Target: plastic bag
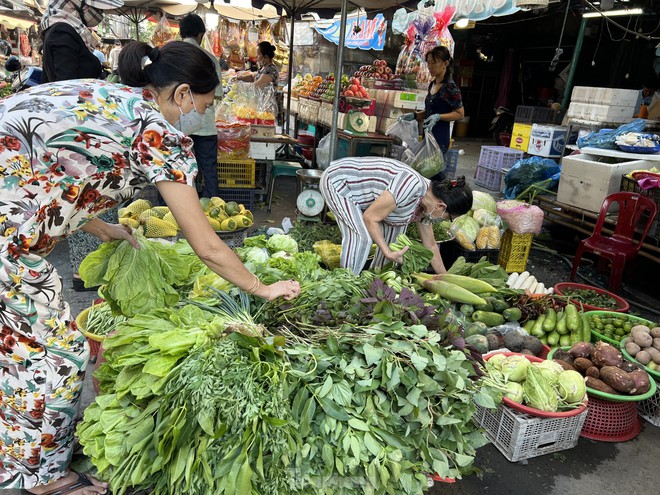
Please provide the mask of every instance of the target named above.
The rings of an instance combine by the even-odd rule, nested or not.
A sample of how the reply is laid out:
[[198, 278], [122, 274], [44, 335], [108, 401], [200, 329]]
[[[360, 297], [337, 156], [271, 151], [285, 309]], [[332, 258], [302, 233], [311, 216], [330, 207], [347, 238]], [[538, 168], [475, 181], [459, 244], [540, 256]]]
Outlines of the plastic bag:
[[608, 129], [602, 129], [597, 132], [593, 132], [583, 137], [579, 137], [577, 141], [578, 148], [590, 147], [604, 149], [619, 150], [615, 140], [622, 135], [631, 132], [643, 132], [646, 126], [646, 121], [643, 119], [635, 119], [632, 122], [625, 124], [614, 130]]
[[275, 91], [272, 85], [270, 83], [269, 85], [257, 92], [257, 108], [256, 123], [262, 125], [275, 125], [277, 110], [277, 104]]
[[331, 135], [328, 134], [320, 140], [316, 149], [316, 160], [318, 167], [322, 170], [326, 170], [330, 163], [330, 139]]
[[550, 190], [557, 186], [559, 179], [561, 168], [555, 161], [551, 159], [535, 156], [530, 158], [518, 161], [512, 167], [505, 177], [504, 181], [505, 185], [504, 197], [507, 199], [514, 199], [531, 185], [548, 179], [552, 179], [551, 184], [544, 184], [544, 188]]
[[508, 225], [510, 230], [517, 234], [540, 234], [544, 218], [543, 210], [537, 206], [520, 201], [510, 200], [498, 202], [498, 213]]
[[243, 160], [249, 158], [250, 148], [251, 126], [236, 122], [232, 123], [216, 121], [216, 128], [218, 139], [218, 161], [233, 160]]
[[151, 41], [153, 45], [159, 47], [170, 41], [174, 38], [174, 34], [167, 19], [166, 15], [162, 14], [152, 36]]
[[321, 240], [323, 241], [318, 241], [313, 245], [313, 249], [316, 254], [320, 256], [324, 264], [330, 269], [339, 268], [341, 260], [340, 261], [341, 253], [341, 245], [333, 243], [327, 240]]
[[433, 134], [429, 130], [424, 130], [424, 139], [416, 151], [415, 158], [410, 166], [425, 178], [430, 178], [441, 172], [445, 167], [444, 156]]
[[409, 148], [414, 148], [418, 146], [419, 142], [418, 135], [419, 137], [419, 129], [417, 120], [408, 121], [398, 120], [387, 129], [385, 135], [399, 138], [403, 143], [403, 144]]

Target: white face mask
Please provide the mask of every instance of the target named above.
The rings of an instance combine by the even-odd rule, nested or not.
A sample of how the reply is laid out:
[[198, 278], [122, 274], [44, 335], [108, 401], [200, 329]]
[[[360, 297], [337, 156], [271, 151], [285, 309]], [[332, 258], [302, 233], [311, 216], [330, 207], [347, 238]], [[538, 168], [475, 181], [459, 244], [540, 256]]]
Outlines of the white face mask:
[[198, 112], [191, 91], [189, 90], [193, 105], [193, 109], [186, 113], [179, 107], [180, 111], [180, 119], [173, 125], [186, 135], [193, 134], [201, 129], [204, 124], [204, 114]]
[[[441, 218], [445, 215], [443, 210], [443, 214], [437, 217], [432, 217], [432, 215], [435, 210], [438, 206], [437, 204], [430, 212], [424, 215], [421, 220], [421, 223], [426, 224], [431, 224], [441, 222], [445, 219]], [[446, 205], [445, 207], [445, 212], [446, 210]]]

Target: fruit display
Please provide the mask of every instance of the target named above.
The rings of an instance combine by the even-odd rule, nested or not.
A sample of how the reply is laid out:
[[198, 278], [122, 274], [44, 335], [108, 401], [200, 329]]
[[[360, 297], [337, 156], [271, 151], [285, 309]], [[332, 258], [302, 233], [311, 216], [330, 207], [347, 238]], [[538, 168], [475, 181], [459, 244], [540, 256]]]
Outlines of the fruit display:
[[630, 336], [625, 338], [621, 343], [624, 347], [626, 352], [638, 362], [654, 371], [660, 371], [660, 327], [649, 328], [649, 326], [643, 325], [637, 325], [631, 328]]
[[[335, 90], [335, 79], [334, 74], [329, 74], [318, 86], [309, 96], [314, 99], [319, 99], [330, 102], [334, 100]], [[342, 87], [345, 79], [348, 83], [348, 79], [346, 76], [342, 76]]]
[[323, 81], [322, 77], [318, 75], [314, 76], [308, 73], [301, 79], [297, 85], [293, 88], [292, 93], [293, 96], [297, 96], [309, 98], [312, 94], [320, 85]]
[[590, 321], [585, 313], [580, 313], [575, 305], [568, 303], [564, 309], [556, 309], [552, 307], [548, 307], [545, 313], [539, 315], [536, 320], [531, 319], [526, 322], [524, 326], [525, 331], [529, 334], [539, 338], [544, 343], [551, 347], [564, 346], [569, 346], [580, 341], [587, 341], [591, 340], [591, 326]]
[[[119, 223], [129, 227], [133, 230], [141, 229], [147, 238], [175, 237], [179, 231], [179, 227], [173, 215], [167, 206], [153, 206], [148, 200], [140, 199], [118, 210]], [[200, 203], [211, 225], [215, 231], [230, 231], [251, 226], [253, 222], [253, 214], [241, 204], [234, 202], [226, 202], [217, 196], [210, 198], [201, 198]]]
[[349, 83], [342, 92], [342, 96], [368, 99], [370, 96], [366, 89], [362, 85], [360, 79], [356, 77], [350, 79]]
[[377, 59], [370, 65], [363, 65], [354, 73], [354, 77], [362, 79], [366, 78], [390, 80], [398, 78], [391, 67], [389, 67], [387, 61]]

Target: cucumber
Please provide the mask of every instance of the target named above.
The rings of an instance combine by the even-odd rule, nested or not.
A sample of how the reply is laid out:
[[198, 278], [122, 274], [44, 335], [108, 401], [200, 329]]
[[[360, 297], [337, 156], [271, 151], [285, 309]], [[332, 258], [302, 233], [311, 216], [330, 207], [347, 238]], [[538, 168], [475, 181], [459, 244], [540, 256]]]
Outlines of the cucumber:
[[578, 311], [575, 305], [568, 303], [565, 309], [566, 315], [566, 326], [569, 331], [575, 331], [579, 330], [579, 322]]
[[473, 321], [483, 322], [487, 327], [494, 327], [500, 325], [504, 323], [504, 318], [501, 314], [493, 312], [478, 310], [473, 313], [472, 317]]
[[565, 347], [570, 346], [570, 336], [568, 335], [562, 335], [559, 340], [559, 343], [561, 347]]
[[557, 315], [557, 323], [555, 328], [557, 332], [561, 335], [567, 334], [568, 330], [566, 324], [566, 315], [564, 311], [559, 311]]
[[472, 305], [466, 304], [462, 304], [459, 309], [459, 310], [464, 316], [469, 317], [474, 313], [475, 309]]
[[501, 313], [505, 310], [509, 308], [509, 305], [502, 299], [494, 297], [490, 297], [486, 300], [492, 305], [493, 309], [493, 311], [497, 313]]
[[547, 338], [545, 334], [543, 334], [545, 335], [538, 340], [540, 340], [542, 344], [547, 345]]
[[536, 321], [532, 329], [531, 334], [532, 335], [538, 338], [540, 338], [545, 335], [545, 332], [543, 332], [542, 326], [545, 319], [545, 314], [541, 314]]
[[519, 321], [522, 317], [522, 312], [519, 308], [515, 307], [511, 307], [513, 308], [508, 308], [503, 311], [502, 314], [506, 321]]
[[556, 325], [557, 320], [557, 316], [556, 311], [552, 308], [548, 308], [546, 311], [546, 317], [543, 324], [543, 328], [544, 332], [548, 333], [554, 330]]
[[547, 343], [550, 347], [556, 347], [560, 340], [560, 336], [556, 331], [552, 331], [546, 335]]
[[487, 299], [485, 304], [474, 305], [474, 309], [480, 311], [492, 312], [493, 311], [493, 307], [491, 303], [490, 303]]
[[529, 320], [524, 324], [523, 328], [527, 333], [531, 335], [531, 332], [536, 320]]
[[582, 320], [582, 341], [585, 342], [590, 342], [591, 340], [591, 331], [590, 324], [588, 316], [584, 313], [581, 314]]

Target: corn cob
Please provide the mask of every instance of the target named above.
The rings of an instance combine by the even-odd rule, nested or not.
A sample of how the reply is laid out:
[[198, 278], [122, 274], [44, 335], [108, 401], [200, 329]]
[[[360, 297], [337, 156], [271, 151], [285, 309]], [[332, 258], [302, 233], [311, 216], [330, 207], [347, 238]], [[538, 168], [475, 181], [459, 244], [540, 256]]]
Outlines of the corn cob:
[[501, 239], [499, 228], [496, 226], [490, 226], [488, 230], [488, 238], [487, 242], [488, 248], [495, 249], [500, 249]]
[[471, 277], [446, 273], [444, 274], [437, 275], [437, 279], [457, 285], [476, 294], [490, 292], [497, 292], [497, 289], [485, 281]]
[[455, 284], [441, 280], [428, 280], [423, 283], [424, 287], [431, 292], [438, 294], [444, 298], [454, 302], [476, 305], [485, 304], [485, 300], [466, 289]]
[[455, 238], [458, 242], [460, 246], [467, 250], [472, 251], [476, 250], [474, 243], [469, 240], [463, 231], [459, 230], [456, 234]]
[[488, 245], [489, 237], [489, 226], [484, 226], [479, 229], [476, 239], [475, 244], [477, 249], [486, 249]]

